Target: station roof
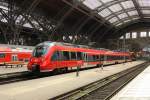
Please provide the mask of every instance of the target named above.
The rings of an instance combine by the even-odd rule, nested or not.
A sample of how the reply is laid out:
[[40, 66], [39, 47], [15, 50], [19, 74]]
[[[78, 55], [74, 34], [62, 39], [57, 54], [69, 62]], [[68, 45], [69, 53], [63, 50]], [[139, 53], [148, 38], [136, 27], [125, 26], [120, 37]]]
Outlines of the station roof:
[[150, 18], [150, 0], [82, 0], [82, 3], [86, 6], [91, 10], [95, 12], [104, 18], [104, 19], [112, 24], [117, 27], [135, 20], [137, 20], [145, 18]]
[[[14, 18], [12, 22], [16, 25], [25, 27], [29, 27], [32, 29], [36, 29], [45, 35], [53, 33], [51, 37], [57, 36], [62, 38], [65, 34], [67, 36], [76, 34], [84, 37], [89, 36], [90, 40], [96, 42], [100, 42], [107, 39], [118, 38], [119, 36], [123, 34], [119, 31], [121, 30], [125, 30], [122, 28], [135, 27], [136, 27], [140, 25], [145, 25], [150, 26], [149, 21], [150, 23], [149, 17], [150, 19], [150, 0], [30, 0], [30, 2], [26, 0], [1, 0], [0, 3], [0, 18], [1, 22], [6, 23], [7, 23], [13, 18], [10, 14], [11, 12], [15, 19]], [[15, 6], [15, 7], [12, 7], [8, 4], [11, 4]], [[11, 8], [13, 8], [12, 11], [11, 10]], [[137, 25], [132, 25], [135, 24]]]

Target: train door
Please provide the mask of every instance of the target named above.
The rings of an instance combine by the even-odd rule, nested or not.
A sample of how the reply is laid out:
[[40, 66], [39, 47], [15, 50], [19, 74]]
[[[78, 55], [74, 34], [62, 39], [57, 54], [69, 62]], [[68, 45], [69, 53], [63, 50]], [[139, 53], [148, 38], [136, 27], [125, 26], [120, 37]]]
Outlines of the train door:
[[10, 61], [18, 61], [18, 55], [16, 54], [12, 54], [12, 60]]
[[68, 51], [62, 51], [61, 54], [62, 56], [60, 65], [62, 66], [60, 67], [69, 67], [70, 57], [70, 52]]
[[100, 60], [101, 64], [104, 64], [104, 55], [100, 55]]
[[55, 51], [52, 56], [50, 63], [50, 67], [51, 65], [53, 68], [57, 68], [61, 65], [59, 65], [60, 57], [60, 52], [59, 51]]
[[70, 52], [70, 62], [69, 66], [72, 67], [77, 67], [77, 61], [78, 63], [77, 59], [78, 61], [77, 56], [77, 52]]
[[83, 53], [83, 60], [84, 62], [83, 67], [87, 67], [88, 65], [88, 60], [87, 53]]

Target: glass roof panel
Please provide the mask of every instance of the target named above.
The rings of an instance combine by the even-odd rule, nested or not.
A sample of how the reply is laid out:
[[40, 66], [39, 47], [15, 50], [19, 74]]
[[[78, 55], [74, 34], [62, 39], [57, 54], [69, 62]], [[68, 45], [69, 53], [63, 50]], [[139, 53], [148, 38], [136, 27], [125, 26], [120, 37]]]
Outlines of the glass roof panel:
[[114, 12], [116, 12], [122, 10], [121, 6], [118, 4], [117, 4], [110, 6], [109, 9]]
[[129, 1], [121, 2], [122, 6], [126, 9], [131, 8], [135, 7], [134, 6], [133, 2], [131, 0]]
[[6, 21], [7, 23], [7, 21], [4, 17], [1, 21], [5, 23]]
[[4, 6], [0, 6], [1, 9], [8, 10], [8, 8]]
[[129, 16], [125, 13], [123, 13], [117, 16], [121, 19], [122, 19], [126, 17], [127, 17]]
[[149, 8], [150, 4], [150, 0], [137, 0], [139, 4], [141, 7], [148, 6]]
[[131, 16], [138, 15], [138, 12], [135, 10], [134, 10], [127, 13]]
[[100, 15], [103, 17], [105, 17], [111, 14], [110, 10], [106, 8], [107, 9], [105, 9], [98, 13]]
[[150, 10], [142, 10], [142, 13], [145, 14], [150, 14]]
[[114, 0], [100, 0], [105, 3], [113, 1]]
[[[133, 2], [133, 0], [120, 0], [117, 2], [116, 2], [117, 0], [84, 0], [83, 3], [84, 5], [88, 7], [92, 10], [94, 11], [98, 11], [97, 13], [106, 20], [111, 23], [113, 24], [111, 25], [119, 26], [125, 23], [127, 23], [131, 21], [140, 19], [138, 11], [139, 10], [140, 10], [139, 12], [142, 12], [144, 18], [150, 18], [150, 9], [149, 11], [150, 5], [150, 0], [136, 0], [134, 1], [138, 3], [137, 4], [136, 6]], [[99, 9], [95, 9], [97, 8], [99, 7]], [[114, 2], [114, 3], [110, 3], [112, 2]], [[120, 20], [123, 19], [123, 21]], [[104, 2], [104, 6], [103, 4]], [[107, 3], [109, 3], [111, 4], [109, 4]], [[105, 7], [107, 6], [107, 8]], [[148, 7], [148, 11], [147, 9]], [[107, 5], [108, 4], [108, 7]], [[140, 8], [137, 8], [138, 7]]]
[[93, 9], [97, 8], [97, 7], [102, 5], [101, 1], [100, 3], [99, 0], [86, 0], [82, 3], [91, 9], [93, 10]]
[[114, 23], [114, 22], [118, 21], [118, 18], [116, 17], [114, 17], [109, 20], [110, 23]]

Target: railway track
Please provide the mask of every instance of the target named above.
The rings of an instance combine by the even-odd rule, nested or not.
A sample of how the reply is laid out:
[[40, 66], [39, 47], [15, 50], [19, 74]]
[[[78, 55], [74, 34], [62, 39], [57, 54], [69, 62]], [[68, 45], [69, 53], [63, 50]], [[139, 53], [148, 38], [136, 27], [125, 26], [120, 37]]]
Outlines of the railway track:
[[18, 72], [5, 74], [1, 74], [0, 77], [0, 85], [4, 84], [8, 84], [9, 83], [21, 81], [29, 79], [29, 75], [30, 76], [32, 75], [27, 71], [23, 71], [25, 72]]
[[91, 99], [96, 100], [108, 100], [114, 95], [127, 84], [140, 73], [150, 64], [148, 63], [144, 63], [139, 65], [138, 65], [134, 67], [118, 73], [111, 76], [110, 76], [98, 81], [85, 86], [69, 92], [58, 96], [51, 99], [49, 100], [93, 100]]
[[0, 85], [12, 83], [17, 82], [30, 80], [34, 79], [47, 77], [56, 75], [60, 74], [64, 74], [62, 73], [54, 73], [56, 74], [50, 73], [30, 73], [32, 72], [24, 71], [26, 72], [21, 72], [6, 74], [0, 75]]

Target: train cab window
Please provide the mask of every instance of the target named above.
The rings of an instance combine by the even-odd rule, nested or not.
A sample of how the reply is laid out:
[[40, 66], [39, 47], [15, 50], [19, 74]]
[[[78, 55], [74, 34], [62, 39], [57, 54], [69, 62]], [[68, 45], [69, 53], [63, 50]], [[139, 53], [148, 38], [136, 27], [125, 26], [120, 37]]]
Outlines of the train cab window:
[[81, 52], [77, 52], [77, 58], [78, 60], [82, 60], [82, 53]]
[[5, 54], [1, 53], [3, 54], [0, 54], [0, 58], [5, 58]]
[[62, 54], [62, 60], [70, 60], [69, 52], [67, 51], [63, 51]]
[[34, 49], [33, 54], [34, 57], [40, 57], [44, 55], [45, 55], [48, 50], [48, 46], [44, 45], [39, 45], [41, 46], [38, 46]]
[[70, 52], [71, 56], [71, 60], [77, 60], [76, 56], [76, 52]]
[[59, 60], [59, 56], [60, 56], [58, 51], [57, 51], [53, 53], [51, 60], [54, 61]]

